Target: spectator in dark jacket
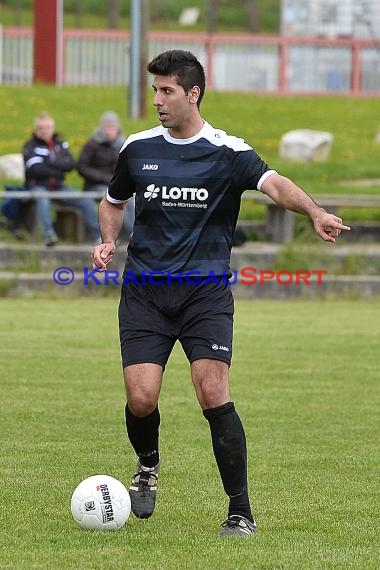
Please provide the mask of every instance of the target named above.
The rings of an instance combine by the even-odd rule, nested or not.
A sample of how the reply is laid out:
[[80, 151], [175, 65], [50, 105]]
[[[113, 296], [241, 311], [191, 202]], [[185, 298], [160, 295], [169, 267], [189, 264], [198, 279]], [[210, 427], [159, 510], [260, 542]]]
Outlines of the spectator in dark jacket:
[[[53, 118], [46, 113], [41, 113], [35, 120], [34, 129], [31, 139], [24, 144], [23, 153], [25, 168], [25, 184], [26, 188], [38, 191], [56, 191], [79, 192], [64, 183], [66, 174], [74, 169], [76, 165], [70, 152], [68, 143], [60, 139], [55, 130], [55, 123]], [[96, 202], [86, 197], [71, 198], [58, 199], [68, 205], [78, 208], [82, 211], [84, 221], [89, 230], [94, 241], [98, 241], [100, 237]], [[57, 241], [57, 236], [54, 230], [51, 213], [51, 202], [48, 196], [36, 198], [37, 216], [43, 228], [46, 245], [54, 245]]]
[[[86, 191], [101, 191], [105, 194], [115, 169], [117, 162], [120, 150], [125, 140], [125, 137], [122, 131], [118, 115], [114, 112], [108, 111], [101, 116], [99, 125], [85, 144], [80, 154], [77, 166], [78, 173], [84, 178], [84, 185], [83, 189]], [[132, 233], [134, 220], [134, 196], [128, 200], [125, 210], [124, 219], [124, 228], [125, 237], [129, 240]]]

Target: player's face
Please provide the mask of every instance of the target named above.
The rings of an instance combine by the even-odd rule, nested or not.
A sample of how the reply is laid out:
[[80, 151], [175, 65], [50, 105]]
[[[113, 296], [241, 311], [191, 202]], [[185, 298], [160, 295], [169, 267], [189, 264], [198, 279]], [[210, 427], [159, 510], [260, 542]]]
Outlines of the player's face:
[[196, 104], [198, 93], [196, 86], [186, 94], [182, 86], [178, 84], [174, 76], [165, 76], [157, 75], [154, 80], [153, 87], [155, 92], [153, 104], [156, 107], [159, 119], [162, 125], [169, 130], [172, 135], [183, 136], [193, 122], [195, 116], [198, 116], [198, 110]]

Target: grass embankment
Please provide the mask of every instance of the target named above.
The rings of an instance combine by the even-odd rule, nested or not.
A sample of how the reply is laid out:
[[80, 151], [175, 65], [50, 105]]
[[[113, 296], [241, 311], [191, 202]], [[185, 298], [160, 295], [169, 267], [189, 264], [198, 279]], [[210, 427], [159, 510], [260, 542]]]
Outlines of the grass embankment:
[[[340, 193], [378, 194], [380, 188], [376, 185], [358, 189], [353, 185], [342, 186], [342, 181], [380, 178], [379, 161], [380, 147], [374, 140], [380, 121], [380, 99], [356, 99], [348, 97], [281, 97], [261, 95], [207, 92], [202, 108], [203, 116], [216, 126], [242, 137], [254, 147], [273, 168], [290, 177], [311, 194]], [[119, 113], [126, 134], [149, 127], [157, 123], [151, 103], [151, 95], [148, 93], [148, 112], [146, 118], [134, 121], [127, 117], [128, 100], [126, 90], [121, 87], [72, 87], [56, 88], [48, 86], [34, 86], [30, 88], [3, 87], [0, 92], [0, 118], [3, 136], [0, 141], [0, 155], [20, 151], [22, 144], [30, 135], [34, 118], [41, 110], [47, 110], [56, 117], [57, 128], [69, 140], [74, 156], [78, 156], [81, 147], [98, 123], [99, 117], [105, 109], [113, 109]], [[298, 164], [280, 160], [278, 154], [280, 138], [285, 132], [299, 128], [306, 128], [331, 131], [335, 137], [330, 159], [327, 163]], [[376, 211], [344, 210], [350, 219], [380, 219], [380, 213]], [[251, 218], [264, 210], [245, 203], [242, 210], [242, 218]], [[81, 186], [82, 180], [77, 174], [71, 174], [67, 181], [75, 186]]]

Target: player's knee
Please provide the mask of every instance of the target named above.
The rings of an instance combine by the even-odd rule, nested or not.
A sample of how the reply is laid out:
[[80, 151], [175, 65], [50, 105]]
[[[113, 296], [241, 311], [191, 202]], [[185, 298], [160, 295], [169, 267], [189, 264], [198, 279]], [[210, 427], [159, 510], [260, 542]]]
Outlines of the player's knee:
[[137, 394], [128, 396], [128, 406], [130, 410], [135, 416], [140, 417], [144, 417], [150, 414], [154, 411], [157, 406], [157, 402], [156, 398], [151, 395], [141, 393]]
[[203, 409], [216, 407], [225, 403], [230, 400], [229, 395], [228, 383], [224, 381], [219, 378], [212, 378], [204, 381], [199, 384], [198, 391], [198, 398]]

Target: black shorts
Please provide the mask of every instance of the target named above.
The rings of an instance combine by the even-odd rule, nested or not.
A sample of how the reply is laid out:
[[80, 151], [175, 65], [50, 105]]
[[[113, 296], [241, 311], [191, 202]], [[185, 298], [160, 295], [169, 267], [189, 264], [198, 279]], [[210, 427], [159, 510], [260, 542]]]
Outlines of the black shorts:
[[207, 358], [231, 363], [232, 349], [234, 302], [230, 285], [213, 283], [195, 285], [175, 283], [161, 285], [149, 284], [144, 285], [129, 282], [122, 287], [119, 308], [119, 323], [121, 350], [123, 368], [129, 365], [143, 363], [154, 363], [165, 367], [176, 340], [179, 340], [190, 363], [198, 359]]

